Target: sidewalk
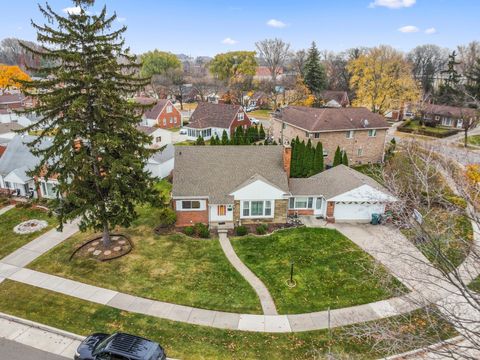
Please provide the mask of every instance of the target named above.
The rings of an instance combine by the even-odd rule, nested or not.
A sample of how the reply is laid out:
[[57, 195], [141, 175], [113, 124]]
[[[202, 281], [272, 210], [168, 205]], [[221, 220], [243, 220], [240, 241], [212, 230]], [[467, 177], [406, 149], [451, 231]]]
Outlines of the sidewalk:
[[9, 340], [40, 350], [64, 357], [72, 360], [76, 350], [83, 338], [84, 337], [41, 324], [2, 313], [0, 313], [0, 337]]

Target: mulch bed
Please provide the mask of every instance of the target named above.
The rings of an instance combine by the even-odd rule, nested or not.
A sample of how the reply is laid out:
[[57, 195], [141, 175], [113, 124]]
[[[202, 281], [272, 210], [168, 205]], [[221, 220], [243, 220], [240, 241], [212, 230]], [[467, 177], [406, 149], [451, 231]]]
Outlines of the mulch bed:
[[106, 247], [103, 244], [101, 234], [97, 234], [91, 239], [80, 245], [71, 255], [70, 260], [77, 257], [94, 259], [100, 261], [107, 261], [119, 258], [129, 253], [133, 248], [133, 244], [128, 236], [121, 234], [111, 234], [111, 242], [110, 246]]
[[[283, 224], [273, 223], [275, 224], [267, 223], [261, 223], [267, 225], [267, 229], [266, 234], [262, 235], [263, 236], [269, 235], [275, 231], [283, 229], [295, 227], [295, 225], [291, 224]], [[258, 235], [256, 229], [259, 224], [246, 224], [242, 226], [245, 226], [247, 229], [247, 235], [249, 234]], [[228, 236], [231, 237], [237, 236], [235, 232], [235, 229], [229, 229], [227, 233]]]

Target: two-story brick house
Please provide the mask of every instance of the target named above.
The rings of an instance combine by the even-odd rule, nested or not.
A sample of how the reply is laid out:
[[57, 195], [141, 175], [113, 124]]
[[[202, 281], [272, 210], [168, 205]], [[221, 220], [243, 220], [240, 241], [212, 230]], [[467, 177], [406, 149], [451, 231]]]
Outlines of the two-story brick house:
[[224, 129], [229, 137], [233, 136], [236, 128], [241, 126], [245, 129], [251, 126], [251, 121], [241, 105], [227, 104], [217, 104], [206, 102], [200, 102], [190, 118], [189, 124], [185, 126], [189, 140], [194, 140], [200, 136], [207, 140], [216, 135], [220, 137], [222, 136]]
[[[150, 109], [146, 111], [143, 115], [143, 125], [150, 126], [154, 126], [166, 129], [168, 129], [182, 126], [181, 115], [178, 109], [176, 109], [172, 102], [168, 99], [161, 99], [156, 101], [156, 104]], [[143, 104], [149, 104], [145, 99], [138, 98], [135, 100]]]
[[275, 112], [272, 117], [272, 132], [274, 139], [284, 144], [288, 144], [298, 136], [300, 140], [310, 141], [314, 144], [322, 142], [326, 164], [332, 164], [337, 145], [347, 154], [350, 164], [379, 163], [383, 161], [386, 133], [389, 125], [382, 116], [362, 107], [314, 108], [295, 106], [289, 106]]

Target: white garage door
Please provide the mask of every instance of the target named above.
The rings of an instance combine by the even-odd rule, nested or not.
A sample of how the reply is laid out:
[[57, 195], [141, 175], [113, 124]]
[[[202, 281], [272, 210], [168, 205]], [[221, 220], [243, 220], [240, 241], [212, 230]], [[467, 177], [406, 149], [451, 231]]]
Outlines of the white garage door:
[[335, 203], [334, 216], [336, 221], [370, 221], [372, 213], [378, 213], [383, 214], [385, 209], [385, 204], [372, 204], [350, 203], [351, 204], [343, 203]]

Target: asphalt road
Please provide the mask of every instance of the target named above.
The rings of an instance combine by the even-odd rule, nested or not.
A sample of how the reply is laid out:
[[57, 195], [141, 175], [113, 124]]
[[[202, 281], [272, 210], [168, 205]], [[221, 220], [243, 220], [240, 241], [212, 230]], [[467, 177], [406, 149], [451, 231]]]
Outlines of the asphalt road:
[[56, 355], [46, 352], [24, 345], [20, 344], [16, 342], [0, 338], [0, 360], [66, 360], [67, 358]]

